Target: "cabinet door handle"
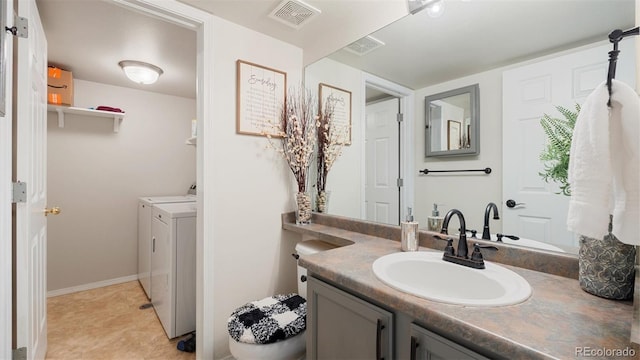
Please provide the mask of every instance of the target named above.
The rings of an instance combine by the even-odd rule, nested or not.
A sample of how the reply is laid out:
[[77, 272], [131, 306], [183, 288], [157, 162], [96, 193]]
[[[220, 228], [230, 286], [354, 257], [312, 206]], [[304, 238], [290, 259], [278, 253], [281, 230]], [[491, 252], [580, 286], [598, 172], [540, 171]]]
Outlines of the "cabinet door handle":
[[155, 239], [156, 241], [155, 237], [152, 237], [152, 252], [155, 252]]
[[386, 326], [382, 325], [382, 321], [381, 319], [377, 319], [376, 344], [376, 360], [384, 360], [384, 357], [382, 357], [382, 331], [385, 327]]
[[411, 339], [411, 345], [410, 356], [410, 360], [415, 360], [417, 359], [416, 354], [417, 356], [417, 348], [419, 345], [416, 338], [412, 336]]

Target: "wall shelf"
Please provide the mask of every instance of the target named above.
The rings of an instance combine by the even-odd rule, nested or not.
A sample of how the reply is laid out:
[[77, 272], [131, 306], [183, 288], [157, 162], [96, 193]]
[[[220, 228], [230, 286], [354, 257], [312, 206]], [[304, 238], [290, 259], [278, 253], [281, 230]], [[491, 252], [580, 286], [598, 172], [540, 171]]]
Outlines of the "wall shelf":
[[119, 131], [120, 123], [124, 118], [124, 113], [118, 113], [114, 112], [97, 110], [74, 107], [61, 106], [55, 105], [48, 105], [48, 111], [52, 112], [56, 112], [58, 116], [58, 127], [64, 128], [64, 120], [65, 114], [82, 115], [87, 116], [109, 118], [113, 119], [113, 132], [118, 133]]
[[197, 137], [192, 137], [188, 138], [185, 142], [185, 144], [190, 145], [197, 145]]

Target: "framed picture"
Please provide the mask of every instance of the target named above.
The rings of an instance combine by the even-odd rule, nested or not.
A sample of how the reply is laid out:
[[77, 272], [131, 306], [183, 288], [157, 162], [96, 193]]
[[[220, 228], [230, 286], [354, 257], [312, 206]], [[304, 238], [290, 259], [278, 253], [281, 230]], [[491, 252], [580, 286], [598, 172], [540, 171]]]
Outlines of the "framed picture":
[[461, 149], [461, 124], [459, 121], [449, 120], [447, 122], [447, 149], [450, 150]]
[[351, 97], [352, 95], [350, 91], [345, 90], [323, 83], [319, 83], [319, 110], [324, 109], [326, 102], [333, 102], [334, 106], [334, 116], [333, 121], [337, 124], [347, 126], [347, 130], [346, 139], [344, 139], [344, 145], [351, 145]]
[[282, 127], [276, 128], [272, 125], [281, 122], [280, 115], [285, 100], [287, 76], [285, 72], [237, 59], [236, 66], [237, 75], [236, 92], [236, 133], [241, 134], [262, 136], [271, 135], [278, 135]]

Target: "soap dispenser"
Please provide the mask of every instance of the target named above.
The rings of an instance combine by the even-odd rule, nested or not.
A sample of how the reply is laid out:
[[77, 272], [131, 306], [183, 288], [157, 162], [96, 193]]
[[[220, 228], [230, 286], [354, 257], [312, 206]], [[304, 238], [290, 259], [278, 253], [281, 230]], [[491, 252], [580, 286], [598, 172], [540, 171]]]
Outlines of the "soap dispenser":
[[401, 230], [401, 251], [418, 251], [418, 222], [415, 222], [412, 214], [412, 210], [409, 206], [406, 221], [400, 222]]
[[429, 231], [440, 232], [442, 228], [444, 217], [440, 215], [438, 208], [438, 204], [434, 203], [433, 206], [432, 216], [427, 217], [427, 227]]

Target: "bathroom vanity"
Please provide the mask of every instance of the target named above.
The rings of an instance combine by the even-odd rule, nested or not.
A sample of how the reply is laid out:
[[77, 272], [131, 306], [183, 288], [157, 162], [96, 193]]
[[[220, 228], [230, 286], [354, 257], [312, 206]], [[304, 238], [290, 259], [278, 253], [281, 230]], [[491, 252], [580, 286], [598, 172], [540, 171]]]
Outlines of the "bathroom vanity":
[[[519, 304], [494, 307], [481, 307], [454, 305], [428, 300], [393, 289], [377, 279], [372, 270], [372, 263], [382, 256], [400, 251], [399, 227], [383, 225], [315, 213], [311, 225], [299, 226], [285, 213], [282, 224], [283, 228], [310, 238], [317, 238], [342, 247], [299, 258], [299, 264], [309, 271], [309, 300], [307, 359], [350, 357], [413, 359], [427, 358], [427, 352], [436, 357], [470, 359], [557, 359], [578, 357], [588, 351], [632, 351], [638, 356], [640, 348], [629, 341], [634, 308], [631, 301], [616, 301], [599, 298], [583, 291], [577, 281], [577, 259], [564, 255], [503, 245], [496, 257], [486, 256], [487, 261], [501, 260], [501, 264], [525, 278], [532, 288], [531, 298]], [[420, 231], [420, 251], [441, 250], [441, 242], [433, 239], [432, 233]], [[424, 274], [424, 276], [447, 276], [447, 274]]]
[[378, 359], [429, 359], [436, 358], [466, 360], [487, 358], [428, 330], [405, 314], [398, 312], [394, 313], [385, 309], [382, 305], [377, 305], [372, 302], [364, 300], [312, 276], [308, 278], [308, 296], [309, 311], [307, 317], [308, 344], [307, 349], [307, 357], [311, 359], [353, 359], [357, 358]]

